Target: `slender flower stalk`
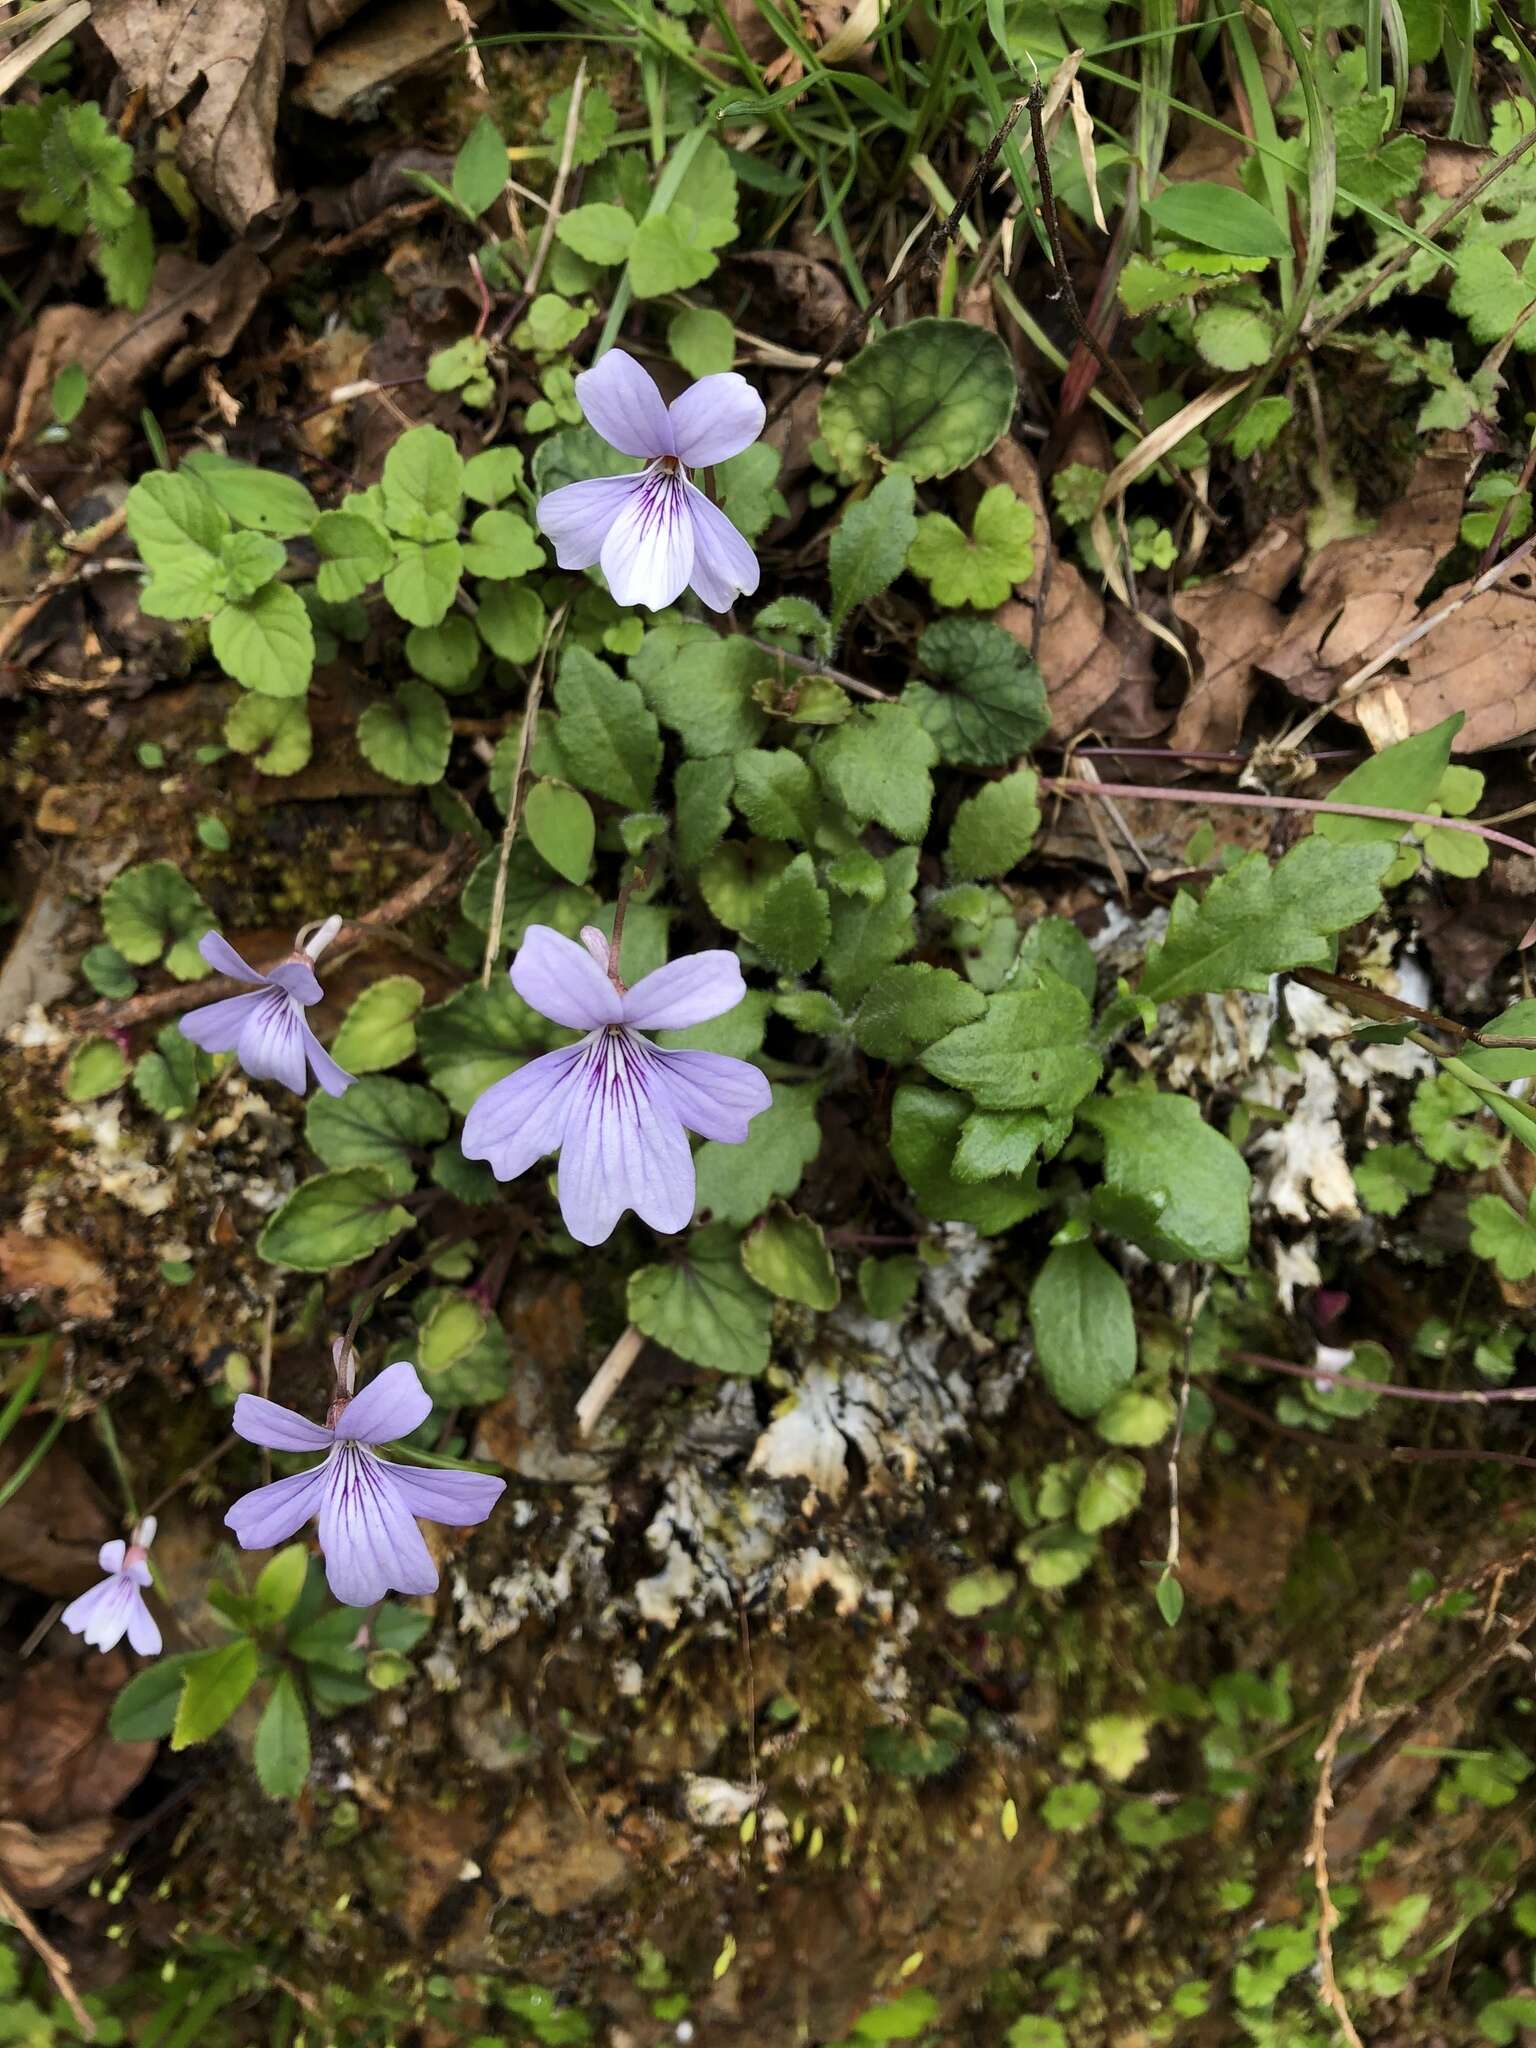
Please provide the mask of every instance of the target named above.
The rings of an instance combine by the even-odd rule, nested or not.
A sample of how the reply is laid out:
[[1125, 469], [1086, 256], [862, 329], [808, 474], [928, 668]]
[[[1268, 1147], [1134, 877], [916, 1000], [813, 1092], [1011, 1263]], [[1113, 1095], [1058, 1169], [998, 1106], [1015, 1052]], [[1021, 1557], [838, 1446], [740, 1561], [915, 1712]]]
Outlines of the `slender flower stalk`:
[[760, 436], [766, 418], [762, 400], [738, 373], [726, 372], [701, 378], [668, 407], [650, 374], [625, 351], [611, 348], [592, 369], [575, 377], [575, 393], [589, 424], [619, 452], [646, 461], [641, 472], [577, 482], [541, 496], [535, 509], [539, 526], [555, 544], [557, 559], [563, 569], [601, 568], [616, 602], [659, 610], [671, 605], [689, 585], [710, 609], [721, 612], [758, 587], [760, 569], [753, 551], [727, 517], [689, 479], [689, 470], [719, 464], [742, 451]]
[[658, 1231], [679, 1232], [692, 1219], [697, 1185], [687, 1132], [730, 1144], [745, 1141], [751, 1118], [771, 1105], [770, 1086], [758, 1067], [712, 1052], [661, 1049], [642, 1033], [703, 1023], [732, 1009], [746, 993], [739, 963], [727, 950], [708, 951], [670, 962], [626, 990], [603, 932], [587, 926], [578, 945], [547, 926], [530, 926], [509, 973], [517, 993], [542, 1015], [584, 1034], [577, 1043], [534, 1059], [483, 1092], [466, 1117], [462, 1143], [466, 1158], [486, 1160], [499, 1180], [514, 1179], [545, 1154], [560, 1153], [559, 1200], [566, 1227], [579, 1242], [593, 1246], [607, 1239], [628, 1207]]
[[245, 1072], [254, 1079], [274, 1079], [301, 1095], [306, 1093], [309, 1069], [325, 1093], [340, 1097], [355, 1080], [326, 1051], [305, 1019], [304, 1010], [321, 999], [322, 989], [314, 970], [316, 960], [340, 930], [343, 920], [335, 914], [316, 927], [299, 931], [292, 956], [264, 974], [253, 969], [219, 933], [210, 930], [199, 942], [199, 953], [212, 968], [253, 985], [252, 992], [220, 1000], [189, 1012], [179, 1023], [182, 1034], [207, 1053], [233, 1051]]
[[235, 1502], [224, 1518], [244, 1549], [266, 1549], [283, 1543], [316, 1516], [329, 1588], [340, 1603], [366, 1608], [393, 1591], [416, 1595], [434, 1592], [440, 1577], [417, 1524], [419, 1518], [462, 1528], [484, 1521], [506, 1487], [504, 1480], [476, 1472], [407, 1466], [379, 1457], [376, 1447], [406, 1437], [425, 1421], [433, 1405], [412, 1363], [392, 1363], [354, 1397], [356, 1355], [340, 1339], [335, 1346], [336, 1389], [324, 1427], [264, 1397], [242, 1394], [234, 1407], [233, 1429], [249, 1442], [285, 1452], [325, 1451], [320, 1464], [256, 1489]]
[[64, 1626], [100, 1651], [111, 1651], [126, 1634], [132, 1650], [143, 1656], [156, 1656], [162, 1648], [162, 1634], [143, 1598], [143, 1590], [153, 1582], [146, 1554], [156, 1535], [157, 1522], [153, 1516], [144, 1518], [134, 1529], [130, 1543], [117, 1538], [102, 1545], [98, 1554], [99, 1567], [107, 1575], [103, 1581], [70, 1603], [60, 1616]]

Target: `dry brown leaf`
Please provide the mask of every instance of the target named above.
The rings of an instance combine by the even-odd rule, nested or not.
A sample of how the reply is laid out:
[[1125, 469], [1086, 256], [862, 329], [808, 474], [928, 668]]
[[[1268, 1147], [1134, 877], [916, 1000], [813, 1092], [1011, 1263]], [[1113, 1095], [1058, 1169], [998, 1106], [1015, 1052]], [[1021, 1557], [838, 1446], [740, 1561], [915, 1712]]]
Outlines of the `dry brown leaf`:
[[1408, 629], [1417, 615], [1419, 595], [1439, 561], [1456, 540], [1465, 492], [1467, 462], [1460, 452], [1422, 457], [1403, 499], [1389, 509], [1374, 533], [1328, 542], [1303, 572], [1303, 600], [1259, 665], [1309, 702], [1325, 700], [1361, 665]]
[[58, 1897], [91, 1874], [111, 1851], [117, 1831], [115, 1822], [104, 1818], [82, 1822], [51, 1832], [39, 1832], [19, 1821], [0, 1822], [0, 1878], [23, 1904], [42, 1904]]
[[823, 345], [842, 329], [852, 310], [852, 301], [843, 281], [829, 262], [807, 253], [786, 249], [745, 252], [733, 255], [731, 261], [766, 271], [776, 285], [787, 327], [775, 321], [768, 331], [776, 340]]
[[285, 62], [288, 0], [96, 0], [92, 22], [134, 91], [145, 91], [151, 114], [162, 117], [197, 93], [181, 133], [178, 152], [181, 167], [199, 198], [238, 234], [283, 197], [273, 166], [273, 142]]
[[[1453, 745], [1459, 754], [1510, 743], [1536, 731], [1536, 592], [1530, 574], [1518, 571], [1504, 583], [1475, 597], [1404, 653], [1388, 684], [1400, 697], [1412, 732], [1425, 730], [1459, 709], [1467, 718]], [[1449, 604], [1468, 586], [1462, 583], [1439, 594], [1434, 608]], [[1358, 715], [1361, 706], [1346, 707], [1346, 715]], [[1372, 691], [1359, 700], [1363, 707]]]
[[1234, 1480], [1206, 1498], [1194, 1520], [1187, 1520], [1177, 1576], [1186, 1590], [1199, 1604], [1230, 1603], [1245, 1615], [1268, 1614], [1281, 1594], [1294, 1550], [1306, 1529], [1308, 1504], [1298, 1496], [1260, 1491], [1247, 1480]]
[[[291, 97], [309, 112], [331, 119], [361, 118], [374, 112], [377, 94], [398, 84], [406, 75], [459, 49], [463, 32], [439, 0], [387, 0], [347, 26], [322, 49], [292, 91]], [[477, 19], [488, 11], [490, 0], [470, 0], [469, 13]]]
[[115, 1696], [128, 1676], [128, 1661], [122, 1653], [87, 1652], [29, 1664], [0, 1704], [0, 1815], [38, 1827], [59, 1828], [111, 1814], [148, 1772], [158, 1746], [154, 1741], [123, 1743], [108, 1734], [108, 1719]]
[[1229, 750], [1236, 747], [1253, 691], [1257, 657], [1277, 639], [1283, 623], [1275, 601], [1297, 572], [1305, 550], [1300, 535], [1287, 526], [1274, 521], [1230, 568], [1173, 597], [1173, 613], [1188, 630], [1186, 638], [1197, 661], [1196, 677], [1169, 737], [1171, 750]]
[[[100, 1545], [119, 1532], [83, 1466], [56, 1444], [27, 1484], [0, 1508], [0, 1577], [51, 1596], [72, 1596], [86, 1590], [101, 1577], [97, 1557]], [[0, 1482], [9, 1477], [38, 1440], [39, 1425], [28, 1422], [16, 1430], [0, 1450]]]
[[15, 1228], [0, 1234], [0, 1280], [6, 1300], [23, 1301], [43, 1296], [70, 1319], [91, 1321], [109, 1318], [116, 1306], [116, 1286], [98, 1259], [80, 1240], [69, 1236], [33, 1237]]
[[562, 1915], [621, 1885], [629, 1874], [630, 1865], [599, 1824], [586, 1822], [563, 1807], [548, 1809], [533, 1800], [523, 1806], [499, 1839], [490, 1859], [489, 1874], [504, 1896], [525, 1898], [534, 1912], [547, 1917]]
[[462, 1877], [482, 1843], [488, 1822], [481, 1804], [463, 1799], [446, 1812], [426, 1801], [408, 1801], [391, 1810], [386, 1828], [400, 1855], [403, 1888], [392, 1909], [413, 1936], [420, 1937], [437, 1906]]
[[[1106, 604], [1074, 565], [1058, 558], [1047, 590], [1037, 658], [1050, 703], [1052, 737], [1065, 740], [1076, 736], [1116, 691], [1129, 638], [1124, 613], [1107, 611]], [[1027, 648], [1031, 645], [1035, 607], [1012, 599], [991, 616]], [[1113, 619], [1117, 635], [1109, 630]]]
[[153, 372], [169, 383], [203, 362], [222, 358], [244, 327], [270, 279], [267, 269], [250, 249], [236, 244], [209, 267], [166, 250], [157, 259], [150, 295], [143, 310], [102, 313], [77, 305], [50, 306], [39, 315], [31, 335], [22, 339], [25, 355], [19, 368], [7, 365], [18, 389], [6, 444], [7, 457], [52, 417], [51, 387], [64, 363], [77, 361], [86, 372], [91, 388], [76, 431], [90, 434], [98, 460], [107, 460], [135, 434], [140, 387]]
[[19, 1022], [33, 1004], [46, 1006], [68, 992], [75, 982], [74, 955], [64, 939], [77, 908], [60, 887], [45, 882], [39, 887], [0, 964], [0, 1032]]

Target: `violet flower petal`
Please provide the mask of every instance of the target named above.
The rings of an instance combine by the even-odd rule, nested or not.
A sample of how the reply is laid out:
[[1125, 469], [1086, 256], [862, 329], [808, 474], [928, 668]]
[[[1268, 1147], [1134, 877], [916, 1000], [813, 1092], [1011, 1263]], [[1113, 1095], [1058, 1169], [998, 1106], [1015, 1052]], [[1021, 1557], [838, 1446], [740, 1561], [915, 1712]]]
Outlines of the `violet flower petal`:
[[268, 1448], [293, 1452], [329, 1450], [334, 1439], [332, 1432], [289, 1408], [260, 1396], [243, 1393], [236, 1400], [231, 1425], [235, 1433], [247, 1441]]
[[724, 1055], [704, 1051], [659, 1049], [656, 1056], [661, 1068], [666, 1096], [683, 1126], [705, 1138], [727, 1143], [744, 1143], [752, 1117], [771, 1106], [771, 1087], [762, 1072], [750, 1063]]
[[460, 1145], [466, 1159], [487, 1161], [498, 1180], [513, 1180], [546, 1154], [557, 1151], [562, 1141], [577, 1078], [590, 1049], [585, 1042], [540, 1056], [489, 1087], [475, 1101], [467, 1115]]
[[393, 1489], [412, 1516], [452, 1527], [468, 1527], [485, 1520], [506, 1488], [506, 1481], [491, 1475], [432, 1467], [407, 1466], [383, 1459]]
[[307, 1006], [320, 1001], [323, 991], [312, 965], [306, 960], [288, 960], [280, 963], [271, 970], [266, 978], [269, 984], [274, 984], [299, 1003]]
[[199, 1048], [210, 1053], [235, 1051], [241, 1033], [256, 1007], [268, 999], [264, 989], [252, 993], [225, 998], [192, 1010], [181, 1018], [179, 1026], [182, 1035]]
[[609, 530], [635, 492], [644, 488], [643, 474], [630, 474], [575, 482], [540, 496], [534, 511], [539, 529], [554, 543], [558, 566], [568, 570], [583, 570], [596, 566]]
[[319, 1518], [319, 1537], [331, 1593], [345, 1605], [369, 1606], [392, 1590], [409, 1595], [433, 1592], [439, 1576], [415, 1520], [393, 1482], [393, 1469], [359, 1443], [342, 1444], [326, 1468], [326, 1480]]
[[252, 968], [224, 937], [215, 930], [208, 930], [198, 942], [198, 951], [206, 963], [217, 971], [253, 984], [263, 984], [265, 977]]
[[319, 1040], [307, 1022], [301, 1019], [299, 1026], [304, 1053], [319, 1085], [324, 1092], [333, 1097], [341, 1097], [354, 1082], [355, 1077], [340, 1067]]
[[127, 1546], [125, 1539], [118, 1538], [103, 1543], [98, 1552], [98, 1564], [103, 1573], [110, 1575], [116, 1574], [122, 1571], [126, 1554]]
[[121, 1604], [118, 1579], [114, 1577], [99, 1583], [73, 1601], [64, 1609], [60, 1619], [66, 1628], [82, 1637], [88, 1645], [109, 1650], [119, 1640], [126, 1622], [126, 1616], [118, 1625], [118, 1611]]
[[751, 548], [724, 513], [690, 482], [683, 486], [694, 534], [694, 555], [691, 585], [708, 608], [721, 613], [730, 609], [739, 595], [755, 592], [761, 579], [758, 561]]
[[622, 1021], [626, 1013], [623, 997], [585, 948], [549, 927], [537, 924], [529, 926], [510, 969], [510, 979], [519, 996], [542, 1015], [568, 1027], [585, 1031]]
[[595, 1040], [568, 1118], [560, 1160], [558, 1187], [562, 1215], [573, 1238], [588, 1245], [601, 1243], [610, 1235], [624, 1209], [631, 1208], [655, 1230], [671, 1233], [685, 1228], [693, 1214], [696, 1180], [686, 1134], [669, 1104], [652, 1093], [650, 1071], [655, 1049], [626, 1030], [613, 1030]]
[[391, 1364], [348, 1402], [336, 1424], [334, 1434], [339, 1442], [354, 1441], [366, 1444], [391, 1443], [414, 1432], [430, 1415], [433, 1404], [412, 1363], [402, 1361]]
[[223, 1519], [244, 1549], [265, 1549], [284, 1543], [319, 1512], [326, 1485], [326, 1477], [338, 1452], [333, 1445], [330, 1455], [320, 1464], [251, 1491], [232, 1504]]
[[644, 488], [632, 494], [610, 528], [598, 559], [614, 600], [621, 605], [639, 605], [657, 611], [670, 606], [687, 586], [694, 562], [695, 543], [685, 484], [675, 472], [654, 468], [644, 474]]
[[586, 419], [599, 435], [624, 454], [648, 459], [677, 453], [672, 420], [654, 380], [638, 361], [622, 349], [612, 348], [588, 371], [578, 374], [574, 381], [575, 395]]
[[734, 1008], [745, 997], [745, 985], [737, 955], [724, 949], [713, 949], [680, 958], [652, 971], [631, 987], [623, 997], [622, 1020], [630, 1027], [646, 1031], [681, 1028], [708, 1021]]
[[690, 468], [706, 467], [729, 459], [758, 439], [767, 418], [763, 400], [739, 373], [733, 371], [703, 376], [669, 406], [676, 455]]
[[271, 990], [258, 1000], [241, 1031], [235, 1050], [242, 1069], [253, 1079], [273, 1079], [302, 1096], [306, 1087], [306, 1067], [299, 1006], [281, 991]]
[[162, 1648], [162, 1634], [136, 1586], [134, 1585], [127, 1612], [126, 1627], [130, 1647], [138, 1654], [144, 1656], [157, 1656]]

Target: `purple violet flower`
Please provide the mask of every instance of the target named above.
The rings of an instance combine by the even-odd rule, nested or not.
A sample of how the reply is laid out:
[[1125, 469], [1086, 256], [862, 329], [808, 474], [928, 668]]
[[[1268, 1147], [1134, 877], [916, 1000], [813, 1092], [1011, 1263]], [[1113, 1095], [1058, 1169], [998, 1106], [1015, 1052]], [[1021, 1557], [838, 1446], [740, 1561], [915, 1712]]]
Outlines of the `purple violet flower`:
[[119, 1537], [102, 1545], [98, 1554], [99, 1567], [109, 1576], [70, 1603], [60, 1616], [64, 1626], [104, 1653], [114, 1648], [125, 1634], [133, 1650], [143, 1656], [156, 1656], [162, 1648], [162, 1635], [144, 1600], [142, 1591], [153, 1581], [146, 1554], [155, 1537], [156, 1518], [147, 1516], [134, 1530], [130, 1544]]
[[306, 1061], [323, 1091], [335, 1097], [344, 1094], [355, 1078], [344, 1071], [319, 1042], [302, 1013], [323, 995], [313, 964], [341, 928], [343, 919], [333, 915], [312, 931], [307, 939], [301, 929], [292, 956], [265, 973], [256, 972], [218, 932], [208, 931], [199, 942], [198, 951], [212, 968], [255, 986], [252, 993], [219, 1000], [189, 1012], [180, 1022], [181, 1034], [207, 1053], [234, 1051], [242, 1068], [251, 1078], [276, 1080], [302, 1096], [307, 1087]]
[[330, 1591], [344, 1605], [368, 1607], [392, 1590], [412, 1596], [434, 1592], [440, 1578], [417, 1524], [418, 1518], [462, 1528], [485, 1520], [505, 1488], [505, 1480], [477, 1472], [405, 1465], [382, 1459], [374, 1447], [405, 1437], [423, 1423], [434, 1406], [411, 1362], [392, 1363], [353, 1398], [357, 1354], [335, 1345], [337, 1388], [324, 1428], [276, 1402], [244, 1393], [237, 1400], [232, 1420], [235, 1432], [251, 1443], [289, 1452], [326, 1451], [320, 1464], [251, 1491], [233, 1504], [224, 1518], [244, 1549], [266, 1549], [283, 1543], [315, 1515]]
[[583, 1245], [606, 1241], [627, 1207], [658, 1231], [681, 1231], [692, 1218], [697, 1183], [686, 1132], [727, 1143], [744, 1142], [751, 1118], [771, 1105], [770, 1085], [758, 1068], [741, 1060], [706, 1051], [660, 1049], [641, 1032], [695, 1025], [730, 1011], [746, 993], [739, 962], [729, 951], [713, 950], [670, 962], [626, 990], [618, 979], [607, 938], [593, 926], [583, 929], [581, 946], [543, 925], [532, 925], [510, 969], [517, 994], [545, 1017], [586, 1034], [578, 1043], [536, 1058], [487, 1089], [468, 1111], [461, 1145], [466, 1158], [487, 1160], [498, 1179], [512, 1180], [545, 1154], [560, 1152], [559, 1199], [566, 1228]]
[[763, 401], [739, 374], [730, 371], [701, 378], [668, 407], [649, 373], [625, 351], [614, 348], [575, 380], [575, 393], [590, 426], [621, 453], [645, 459], [647, 467], [638, 473], [573, 483], [540, 497], [536, 509], [537, 524], [554, 541], [559, 565], [566, 569], [601, 567], [615, 602], [660, 610], [672, 604], [689, 584], [707, 607], [722, 613], [759, 586], [759, 564], [749, 545], [722, 511], [689, 481], [687, 469], [718, 465], [758, 439], [766, 422]]

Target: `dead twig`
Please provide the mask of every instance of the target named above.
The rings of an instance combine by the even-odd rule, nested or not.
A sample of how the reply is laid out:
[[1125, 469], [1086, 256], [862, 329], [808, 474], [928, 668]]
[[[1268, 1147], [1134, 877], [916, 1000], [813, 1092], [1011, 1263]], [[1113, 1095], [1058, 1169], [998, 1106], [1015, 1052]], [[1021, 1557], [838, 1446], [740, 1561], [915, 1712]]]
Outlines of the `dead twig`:
[[126, 512], [120, 508], [66, 544], [71, 548], [71, 560], [50, 578], [36, 595], [18, 607], [0, 626], [0, 658], [4, 657], [12, 646], [60, 591], [69, 586], [84, 570], [91, 556], [124, 529]]
[[534, 296], [552, 243], [562, 208], [565, 191], [573, 165], [586, 78], [586, 58], [583, 54], [572, 82], [557, 171], [549, 205], [522, 289], [519, 305], [526, 305]]
[[42, 1962], [56, 1990], [69, 2009], [77, 2029], [87, 2041], [96, 2039], [95, 2025], [73, 1984], [72, 1967], [67, 1958], [43, 1936], [36, 1924], [4, 1884], [0, 1882], [0, 1912], [15, 1925]]
[[1536, 553], [1536, 534], [1532, 535], [1498, 562], [1478, 575], [1462, 592], [1426, 616], [1359, 668], [1295, 728], [1278, 743], [1278, 751], [1291, 752], [1297, 749], [1324, 718], [1360, 693], [1383, 669], [1478, 596], [1487, 591]]
[[[344, 923], [329, 952], [330, 965], [356, 951], [374, 932], [396, 925], [449, 892], [473, 843], [465, 837], [452, 842], [424, 872], [361, 917]], [[173, 1015], [189, 1007], [243, 991], [248, 985], [227, 976], [212, 976], [131, 997], [118, 1004], [98, 1004], [64, 1015], [65, 1028], [78, 1031], [125, 1030], [160, 1017]]]
[[1517, 160], [1536, 144], [1536, 128], [1527, 132], [1423, 230], [1421, 238], [1410, 241], [1405, 237], [1398, 252], [1350, 296], [1341, 308], [1329, 316], [1305, 340], [1306, 349], [1315, 351], [1342, 323], [1353, 315], [1386, 282], [1409, 262], [1424, 240], [1432, 242], [1463, 212], [1473, 205]]
[[646, 1339], [636, 1326], [630, 1324], [613, 1345], [577, 1403], [576, 1416], [580, 1435], [589, 1438], [605, 1409], [640, 1355]]
[[1166, 786], [1081, 781], [1062, 777], [1040, 777], [1041, 787], [1063, 796], [1118, 797], [1226, 807], [1266, 809], [1365, 817], [1465, 832], [1529, 858], [1536, 858], [1536, 847], [1471, 820], [1442, 817], [1400, 809], [1260, 793], [1178, 789]]
[[[1305, 1860], [1313, 1870], [1319, 1903], [1318, 1942], [1321, 1992], [1352, 2048], [1364, 2048], [1336, 1977], [1332, 1936], [1340, 1918], [1331, 1893], [1327, 1846], [1328, 1820], [1334, 1804], [1334, 1777], [1339, 1749], [1347, 1732], [1363, 1717], [1365, 1687], [1385, 1656], [1404, 1645], [1424, 1615], [1426, 1602], [1407, 1610], [1386, 1634], [1357, 1654], [1352, 1663], [1350, 1681], [1315, 1754], [1319, 1769]], [[1414, 1735], [1502, 1659], [1536, 1621], [1536, 1599], [1515, 1614], [1499, 1636], [1482, 1640], [1461, 1664], [1403, 1716], [1397, 1727], [1382, 1739], [1347, 1781], [1352, 1802], [1368, 1799], [1372, 1788]], [[1529, 1548], [1513, 1564], [1505, 1558], [1481, 1568], [1459, 1586], [1433, 1595], [1437, 1603], [1453, 1591], [1466, 1591], [1530, 1562]]]
[[543, 688], [547, 657], [563, 625], [567, 607], [561, 605], [554, 614], [544, 636], [528, 688], [511, 788], [508, 794], [507, 817], [500, 844], [481, 977], [482, 986], [489, 988], [500, 948], [510, 855], [522, 814], [527, 769]]

